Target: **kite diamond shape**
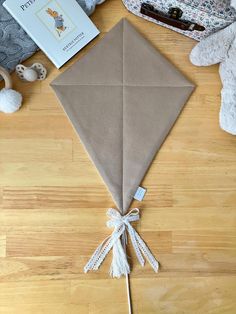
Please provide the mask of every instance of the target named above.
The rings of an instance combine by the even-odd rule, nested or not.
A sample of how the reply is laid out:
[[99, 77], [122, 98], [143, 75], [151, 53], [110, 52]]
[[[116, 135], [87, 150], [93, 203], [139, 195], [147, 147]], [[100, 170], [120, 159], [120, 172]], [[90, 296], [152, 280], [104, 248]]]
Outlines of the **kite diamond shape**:
[[57, 78], [51, 84], [74, 127], [99, 171], [112, 195], [117, 207], [124, 213], [128, 210], [133, 197], [149, 166], [156, 153], [170, 130], [184, 105], [193, 90], [193, 85], [148, 42], [143, 38], [127, 20], [122, 19], [89, 53]]
[[125, 215], [129, 208], [135, 193], [157, 152], [173, 125], [194, 88], [193, 84], [189, 81], [164, 57], [126, 20], [122, 19], [107, 35], [80, 60], [54, 80], [51, 84], [64, 109], [108, 188], [120, 212]]

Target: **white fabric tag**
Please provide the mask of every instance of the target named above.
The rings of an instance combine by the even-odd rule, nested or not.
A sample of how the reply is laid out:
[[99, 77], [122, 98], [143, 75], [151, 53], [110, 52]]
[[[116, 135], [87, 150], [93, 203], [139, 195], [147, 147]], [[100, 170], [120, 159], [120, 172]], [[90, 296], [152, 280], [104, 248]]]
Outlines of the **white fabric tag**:
[[134, 199], [140, 201], [142, 201], [145, 195], [146, 191], [146, 189], [142, 187], [139, 186], [134, 196]]

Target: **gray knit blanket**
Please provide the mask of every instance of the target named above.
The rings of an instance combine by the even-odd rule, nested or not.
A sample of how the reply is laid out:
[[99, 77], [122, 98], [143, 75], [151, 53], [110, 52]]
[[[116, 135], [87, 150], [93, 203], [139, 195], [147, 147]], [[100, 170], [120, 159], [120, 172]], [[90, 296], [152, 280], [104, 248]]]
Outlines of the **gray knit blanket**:
[[[2, 5], [5, 0], [0, 0], [0, 65], [9, 70], [10, 71], [14, 70], [16, 65], [28, 58], [39, 49], [34, 42], [24, 31], [20, 26], [12, 17]], [[102, 0], [76, 0], [80, 5], [88, 16], [94, 11], [96, 5], [102, 2]]]

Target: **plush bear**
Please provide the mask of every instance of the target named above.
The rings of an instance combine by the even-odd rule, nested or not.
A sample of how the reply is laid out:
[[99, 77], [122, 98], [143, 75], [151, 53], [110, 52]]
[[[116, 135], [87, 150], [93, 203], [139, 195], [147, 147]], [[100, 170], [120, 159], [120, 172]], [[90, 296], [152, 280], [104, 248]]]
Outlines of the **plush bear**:
[[[236, 135], [236, 21], [234, 23], [222, 30], [204, 39], [194, 47], [190, 55], [190, 59], [193, 64], [199, 66], [206, 66], [220, 63], [219, 71], [223, 87], [221, 92], [222, 100], [219, 118], [221, 128], [227, 132]], [[231, 4], [236, 10], [236, 0], [232, 0]]]

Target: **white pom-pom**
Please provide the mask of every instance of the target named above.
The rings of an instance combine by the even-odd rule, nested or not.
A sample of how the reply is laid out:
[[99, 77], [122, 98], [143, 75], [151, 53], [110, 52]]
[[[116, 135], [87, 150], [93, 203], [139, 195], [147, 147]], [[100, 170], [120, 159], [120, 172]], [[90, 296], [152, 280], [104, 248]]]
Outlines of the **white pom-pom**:
[[5, 113], [12, 113], [16, 111], [21, 107], [22, 101], [22, 95], [18, 92], [12, 89], [8, 89], [4, 88], [1, 90], [0, 91], [0, 111], [4, 112]]

